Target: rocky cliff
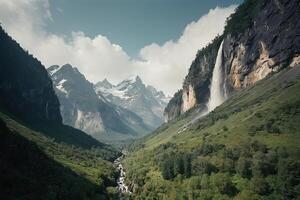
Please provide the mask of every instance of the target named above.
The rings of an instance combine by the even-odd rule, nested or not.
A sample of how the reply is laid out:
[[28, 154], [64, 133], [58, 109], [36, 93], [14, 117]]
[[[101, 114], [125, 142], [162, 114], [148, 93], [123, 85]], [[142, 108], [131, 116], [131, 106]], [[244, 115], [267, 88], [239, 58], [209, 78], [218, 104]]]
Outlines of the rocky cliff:
[[[300, 61], [299, 52], [300, 54], [300, 25], [299, 21], [300, 15], [300, 0], [270, 0], [258, 2], [258, 10], [253, 18], [251, 26], [242, 31], [236, 28], [229, 32], [230, 30], [229, 25], [227, 26], [228, 32], [225, 36], [224, 41], [224, 46], [223, 53], [225, 62], [224, 67], [228, 75], [227, 81], [229, 89], [238, 90], [248, 86], [265, 77], [272, 72], [276, 72], [288, 66], [292, 67]], [[228, 23], [234, 23], [235, 19], [240, 16], [237, 12]], [[241, 12], [241, 8], [237, 11]]]
[[104, 127], [102, 119], [98, 111], [98, 99], [97, 95], [93, 92], [93, 84], [87, 81], [81, 73], [77, 69], [68, 64], [61, 66], [54, 65], [47, 69], [52, 78], [56, 93], [59, 98], [60, 104], [60, 109], [63, 119], [63, 123], [74, 127], [93, 135], [104, 131]]
[[[203, 106], [207, 103], [209, 96], [212, 73], [215, 62], [218, 49], [222, 41], [224, 41], [222, 54], [223, 60], [222, 66], [225, 73], [226, 90], [228, 95], [235, 91], [249, 86], [271, 74], [287, 67], [292, 67], [300, 62], [300, 24], [298, 19], [300, 18], [300, 0], [247, 0], [237, 8], [236, 12], [228, 18], [223, 35], [219, 36], [206, 47], [198, 52], [190, 68], [183, 85], [182, 94], [177, 93], [169, 103], [165, 110], [165, 115], [169, 121], [175, 118], [179, 115], [196, 106]], [[181, 101], [178, 100], [181, 96]]]

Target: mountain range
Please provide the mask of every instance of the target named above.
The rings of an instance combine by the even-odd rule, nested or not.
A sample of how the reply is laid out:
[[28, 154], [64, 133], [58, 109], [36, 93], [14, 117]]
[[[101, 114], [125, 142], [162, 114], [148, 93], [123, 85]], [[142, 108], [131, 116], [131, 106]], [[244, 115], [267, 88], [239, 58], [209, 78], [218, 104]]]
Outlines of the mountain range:
[[110, 142], [116, 142], [122, 140], [131, 139], [141, 137], [149, 133], [157, 127], [163, 122], [163, 110], [166, 105], [167, 100], [164, 94], [155, 90], [153, 87], [144, 85], [141, 79], [137, 76], [131, 78], [123, 81], [116, 86], [112, 84], [106, 79], [94, 85], [85, 79], [83, 74], [80, 73], [76, 67], [73, 67], [69, 64], [61, 66], [54, 65], [48, 68], [48, 72], [52, 79], [55, 91], [58, 97], [60, 104], [60, 111], [62, 115], [63, 123], [79, 129], [89, 134], [99, 140]]
[[[139, 76], [133, 76], [114, 85], [106, 79], [95, 84], [89, 82], [77, 68], [69, 64], [60, 66], [54, 65], [46, 69], [41, 62], [27, 52], [0, 27], [0, 172], [0, 193], [2, 199], [164, 199], [244, 200], [300, 199], [300, 58], [300, 0], [245, 0], [227, 20], [223, 34], [219, 35], [204, 48], [199, 50], [190, 66], [181, 89], [170, 99], [153, 87], [145, 85]], [[120, 145], [122, 152], [110, 145], [104, 143], [118, 144], [125, 141], [127, 145]]]
[[107, 188], [116, 186], [116, 173], [111, 162], [119, 156], [120, 152], [110, 146], [100, 142], [83, 132], [77, 129], [63, 124], [60, 112], [59, 100], [55, 93], [52, 82], [44, 66], [35, 58], [26, 51], [3, 30], [0, 25], [0, 52], [1, 56], [0, 65], [0, 139], [0, 155], [1, 187], [0, 191], [2, 199], [96, 199], [108, 199], [110, 194]]
[[150, 86], [145, 86], [139, 76], [132, 76], [116, 85], [112, 84], [106, 79], [95, 84], [95, 90], [99, 96], [99, 97], [103, 96], [110, 102], [116, 105], [120, 106], [133, 112], [140, 116], [143, 120], [152, 130], [158, 127], [164, 121], [163, 116], [163, 110], [167, 104], [169, 100], [162, 91], [157, 91], [154, 87]]

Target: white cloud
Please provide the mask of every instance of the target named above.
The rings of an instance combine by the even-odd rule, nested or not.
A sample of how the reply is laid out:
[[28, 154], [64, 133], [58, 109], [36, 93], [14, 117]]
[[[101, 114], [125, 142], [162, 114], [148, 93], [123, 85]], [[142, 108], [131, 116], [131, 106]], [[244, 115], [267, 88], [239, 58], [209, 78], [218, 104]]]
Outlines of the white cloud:
[[56, 35], [45, 31], [45, 25], [53, 20], [50, 13], [48, 0], [0, 0], [0, 21], [7, 32], [14, 38], [26, 49], [27, 49], [47, 67], [56, 64], [63, 65], [61, 64], [69, 63], [75, 66], [92, 82], [96, 82], [106, 77], [114, 82], [118, 82], [132, 74], [139, 74], [146, 83], [152, 85], [168, 94], [172, 94], [182, 86], [182, 82], [195, 55], [198, 49], [202, 48], [218, 34], [222, 33], [226, 18], [233, 12], [236, 6], [232, 6], [225, 8], [217, 8], [210, 10], [208, 14], [202, 17], [197, 21], [187, 25], [180, 38], [176, 41], [169, 40], [161, 46], [155, 43], [146, 46], [140, 50], [140, 59], [133, 59], [128, 56], [121, 46], [114, 44], [105, 36], [99, 35], [93, 38], [88, 37], [82, 32], [73, 32], [70, 37]]

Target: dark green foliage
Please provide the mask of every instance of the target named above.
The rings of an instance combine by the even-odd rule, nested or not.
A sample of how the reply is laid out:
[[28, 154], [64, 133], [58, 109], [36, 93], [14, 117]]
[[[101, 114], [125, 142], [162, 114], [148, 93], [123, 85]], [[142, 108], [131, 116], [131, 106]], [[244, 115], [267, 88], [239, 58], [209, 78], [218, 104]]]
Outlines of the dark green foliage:
[[268, 195], [270, 192], [270, 187], [267, 181], [263, 178], [257, 177], [253, 177], [255, 178], [252, 178], [250, 182], [249, 189], [253, 191], [255, 193], [261, 195]]
[[0, 168], [1, 176], [0, 183], [1, 199], [42, 199], [64, 199], [106, 199], [106, 193], [105, 189], [106, 185], [97, 185], [93, 183], [72, 171], [68, 168], [50, 158], [34, 143], [29, 141], [25, 138], [17, 133], [11, 132], [6, 126], [4, 122], [0, 119], [0, 161], [1, 163]]
[[174, 178], [175, 177], [174, 166], [174, 161], [171, 159], [167, 159], [164, 163], [162, 169], [162, 175], [164, 179], [169, 180]]
[[195, 175], [211, 174], [212, 172], [216, 172], [217, 170], [215, 166], [209, 162], [209, 159], [204, 157], [198, 157], [195, 159], [193, 159], [192, 168], [192, 174]]
[[59, 102], [52, 87], [52, 83], [44, 66], [35, 58], [22, 49], [19, 44], [10, 37], [0, 26], [0, 52], [1, 56], [0, 65], [0, 111], [5, 113], [11, 117], [15, 118], [24, 123], [28, 127], [41, 132], [55, 139], [56, 141], [88, 149], [92, 147], [103, 147], [110, 151], [111, 148], [99, 142], [90, 136], [79, 130], [63, 125], [59, 107]]
[[240, 157], [237, 162], [236, 167], [236, 171], [239, 175], [243, 177], [250, 178], [252, 174], [251, 169], [251, 161], [248, 159], [244, 157]]
[[282, 159], [284, 160], [280, 160], [278, 168], [278, 182], [279, 186], [278, 191], [285, 199], [293, 199], [299, 197], [300, 193], [299, 191], [300, 185], [300, 162], [298, 161], [290, 160]]
[[[298, 194], [297, 188], [300, 186], [300, 178], [299, 163], [286, 160], [287, 154], [284, 148], [273, 149], [269, 149], [262, 143], [253, 139], [248, 139], [241, 142], [238, 146], [231, 148], [216, 143], [206, 142], [197, 149], [194, 149], [192, 154], [177, 152], [178, 147], [173, 143], [166, 143], [159, 146], [155, 149], [156, 154], [155, 162], [160, 166], [160, 170], [163, 178], [170, 181], [186, 180], [190, 180], [191, 191], [193, 198], [208, 199], [214, 198], [230, 199], [238, 194], [244, 197], [249, 195], [259, 199], [262, 196], [274, 197], [278, 198], [285, 196], [289, 199], [295, 198]], [[139, 185], [142, 186], [148, 182], [144, 179]], [[148, 173], [143, 173], [143, 178]]]
[[224, 32], [225, 36], [227, 34], [235, 34], [239, 33], [252, 26], [254, 22], [254, 18], [263, 4], [264, 0], [245, 0], [244, 3], [239, 6], [236, 10], [227, 20]]
[[231, 180], [231, 179], [230, 175], [226, 173], [227, 174], [221, 173], [216, 173], [218, 174], [213, 174], [211, 178], [212, 180], [213, 186], [217, 189], [219, 193], [224, 194], [228, 194], [226, 195], [232, 196], [236, 193], [236, 189]]
[[222, 130], [223, 128], [223, 131], [228, 131], [228, 127], [227, 126], [223, 126]]
[[59, 102], [52, 87], [52, 82], [48, 75], [47, 71], [41, 63], [31, 55], [30, 55], [20, 47], [20, 45], [7, 35], [0, 25], [0, 52], [1, 56], [0, 67], [1, 72], [0, 75], [0, 108], [4, 109], [8, 112], [23, 120], [32, 124], [41, 123], [41, 122], [54, 123], [58, 124], [62, 122], [59, 109]]
[[[236, 93], [222, 105], [181, 133], [177, 132], [183, 125], [191, 121], [197, 114], [190, 113], [174, 122], [169, 123], [167, 128], [159, 130], [152, 136], [148, 136], [143, 142], [144, 148], [138, 150], [125, 159], [131, 175], [129, 180], [143, 179], [145, 184], [139, 186], [136, 195], [141, 195], [146, 198], [148, 194], [157, 199], [228, 199], [299, 199], [300, 178], [299, 155], [300, 150], [299, 137], [300, 130], [299, 125], [300, 116], [299, 108], [300, 68], [295, 67], [277, 73], [258, 82], [253, 86]], [[163, 173], [162, 164], [169, 158], [174, 158], [181, 154], [191, 155], [191, 177], [173, 173], [173, 178], [166, 180], [159, 176]], [[285, 86], [289, 84], [282, 84], [285, 80], [293, 83], [290, 87]], [[272, 126], [279, 127], [280, 133], [272, 130]], [[138, 169], [143, 169], [146, 173], [135, 173]], [[253, 136], [249, 136], [249, 130], [253, 132]], [[172, 169], [172, 161], [167, 169]], [[222, 130], [225, 125], [229, 131]], [[130, 169], [133, 164], [135, 169]], [[147, 187], [150, 182], [152, 187]], [[163, 192], [160, 188], [166, 188]]]
[[176, 176], [180, 174], [185, 176], [186, 177], [190, 177], [192, 168], [191, 165], [191, 159], [190, 155], [186, 154], [180, 154], [171, 154], [167, 159], [163, 161], [161, 169], [163, 178], [167, 179], [168, 180], [175, 178]]
[[[127, 158], [130, 180], [140, 183], [134, 199], [139, 199], [140, 193], [145, 199], [148, 195], [156, 199], [172, 198], [183, 199], [294, 199], [299, 198], [300, 179], [299, 164], [299, 95], [300, 79], [296, 78], [295, 74], [300, 74], [299, 68], [294, 68], [274, 75], [259, 82], [254, 86], [246, 89], [238, 93], [213, 112], [201, 119], [194, 126], [179, 134], [177, 130], [194, 117], [193, 112], [183, 118], [168, 124], [143, 141], [144, 148], [138, 150]], [[182, 161], [179, 155], [191, 155], [191, 176], [182, 175]], [[282, 88], [282, 80], [290, 80], [292, 76], [295, 83], [290, 87]], [[279, 128], [280, 132], [270, 131], [274, 125]], [[255, 133], [250, 137], [249, 132]], [[228, 130], [224, 131], [225, 126]], [[131, 169], [132, 164], [135, 168]]]

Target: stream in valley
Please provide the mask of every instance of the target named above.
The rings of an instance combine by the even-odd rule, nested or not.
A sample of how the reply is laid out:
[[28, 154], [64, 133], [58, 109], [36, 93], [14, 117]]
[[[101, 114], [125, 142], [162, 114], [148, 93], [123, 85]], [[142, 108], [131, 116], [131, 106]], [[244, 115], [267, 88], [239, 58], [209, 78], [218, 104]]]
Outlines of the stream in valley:
[[125, 172], [122, 164], [121, 161], [124, 157], [124, 155], [123, 155], [119, 157], [114, 161], [114, 166], [118, 169], [120, 173], [119, 172], [119, 177], [117, 179], [117, 187], [119, 194], [119, 198], [120, 200], [123, 199], [122, 197], [124, 193], [131, 193], [128, 186], [125, 183], [125, 178], [126, 174]]

